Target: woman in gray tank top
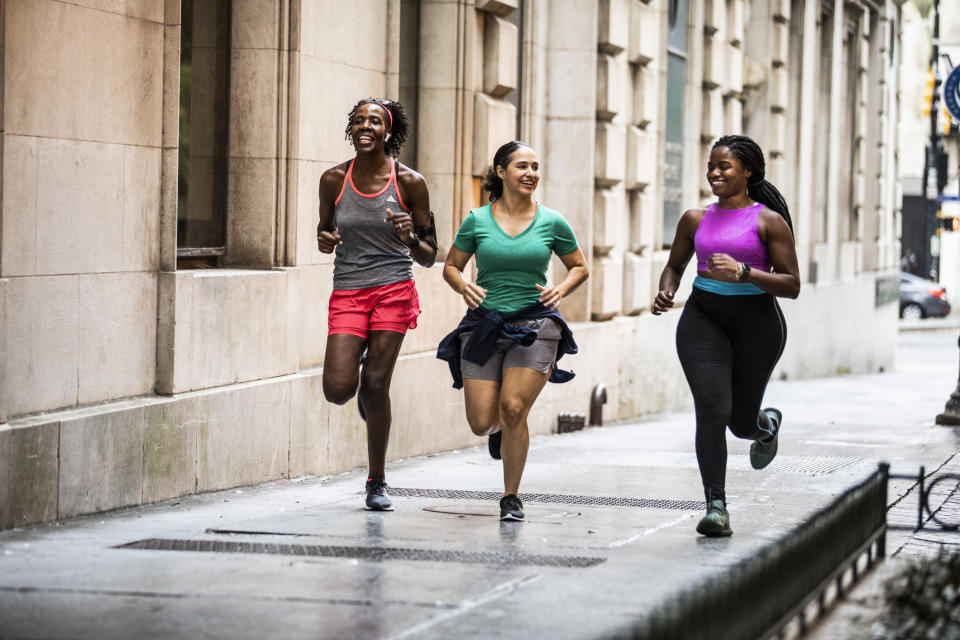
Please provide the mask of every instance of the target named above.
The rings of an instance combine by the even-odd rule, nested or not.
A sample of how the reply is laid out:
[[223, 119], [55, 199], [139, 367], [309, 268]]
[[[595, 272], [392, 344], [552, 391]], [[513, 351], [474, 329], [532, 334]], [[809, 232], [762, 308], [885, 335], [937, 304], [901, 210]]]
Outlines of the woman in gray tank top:
[[359, 101], [349, 114], [345, 135], [357, 151], [354, 158], [324, 171], [319, 186], [318, 248], [323, 253], [334, 253], [334, 288], [329, 305], [328, 335], [323, 372], [323, 392], [328, 401], [342, 406], [357, 393], [359, 410], [367, 425], [369, 474], [366, 485], [366, 509], [392, 510], [384, 470], [391, 420], [389, 388], [394, 368], [407, 328], [415, 328], [419, 307], [412, 271], [412, 261], [427, 267], [434, 265], [437, 249], [427, 186], [422, 175], [394, 160], [407, 137], [409, 124], [400, 103], [372, 98]]

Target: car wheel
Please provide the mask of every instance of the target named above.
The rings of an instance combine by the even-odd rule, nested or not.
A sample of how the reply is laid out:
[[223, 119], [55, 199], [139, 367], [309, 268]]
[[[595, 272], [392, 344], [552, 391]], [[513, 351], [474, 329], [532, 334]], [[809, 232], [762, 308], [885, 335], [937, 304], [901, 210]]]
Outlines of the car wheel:
[[901, 310], [901, 318], [908, 320], [918, 320], [924, 318], [922, 307], [917, 304], [911, 303], [904, 306]]

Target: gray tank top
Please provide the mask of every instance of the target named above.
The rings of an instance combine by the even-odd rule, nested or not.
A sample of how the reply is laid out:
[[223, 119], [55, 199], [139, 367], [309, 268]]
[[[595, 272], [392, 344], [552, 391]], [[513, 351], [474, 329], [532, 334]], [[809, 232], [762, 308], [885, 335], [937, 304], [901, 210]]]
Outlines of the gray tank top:
[[335, 222], [342, 241], [336, 248], [334, 267], [334, 290], [358, 289], [392, 284], [412, 279], [412, 260], [409, 247], [396, 236], [392, 222], [385, 222], [387, 207], [396, 212], [401, 210], [409, 212], [398, 192], [396, 174], [396, 160], [391, 165], [391, 175], [385, 187], [377, 194], [363, 194], [356, 189], [352, 180], [352, 170], [355, 160], [351, 160], [345, 176], [342, 189], [335, 202]]

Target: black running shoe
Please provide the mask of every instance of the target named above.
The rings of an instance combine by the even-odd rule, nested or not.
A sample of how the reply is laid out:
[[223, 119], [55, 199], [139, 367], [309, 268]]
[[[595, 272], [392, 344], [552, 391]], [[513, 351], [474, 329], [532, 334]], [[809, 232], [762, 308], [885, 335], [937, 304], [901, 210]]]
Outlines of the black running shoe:
[[504, 496], [500, 501], [500, 521], [525, 521], [525, 516], [522, 503], [516, 494], [510, 494]]
[[501, 453], [502, 431], [498, 431], [488, 436], [488, 450], [491, 457], [496, 460], [501, 460]]
[[387, 484], [383, 478], [368, 478], [366, 485], [366, 503], [365, 507], [367, 510], [388, 511], [393, 511], [393, 506], [389, 496]]

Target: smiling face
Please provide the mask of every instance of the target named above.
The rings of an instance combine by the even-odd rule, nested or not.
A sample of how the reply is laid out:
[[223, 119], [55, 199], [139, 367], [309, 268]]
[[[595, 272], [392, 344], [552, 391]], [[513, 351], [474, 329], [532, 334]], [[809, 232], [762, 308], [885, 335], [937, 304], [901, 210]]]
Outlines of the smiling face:
[[501, 166], [496, 167], [497, 174], [503, 181], [505, 191], [511, 191], [522, 197], [530, 197], [536, 189], [540, 178], [538, 157], [534, 150], [525, 146], [521, 146], [512, 153], [505, 168]]
[[748, 179], [753, 173], [744, 167], [741, 161], [728, 146], [717, 146], [712, 149], [709, 158], [706, 177], [714, 195], [720, 198], [732, 198], [741, 193], [746, 193]]
[[372, 102], [368, 102], [359, 106], [352, 120], [350, 133], [354, 148], [359, 152], [369, 152], [379, 148], [383, 148], [385, 136], [389, 133], [388, 122], [388, 116], [384, 108], [380, 105]]

